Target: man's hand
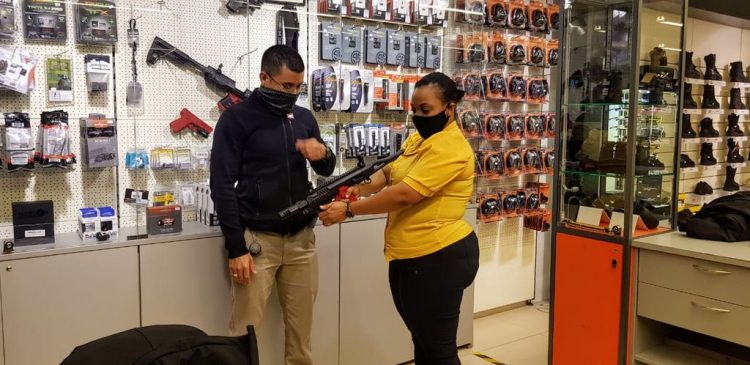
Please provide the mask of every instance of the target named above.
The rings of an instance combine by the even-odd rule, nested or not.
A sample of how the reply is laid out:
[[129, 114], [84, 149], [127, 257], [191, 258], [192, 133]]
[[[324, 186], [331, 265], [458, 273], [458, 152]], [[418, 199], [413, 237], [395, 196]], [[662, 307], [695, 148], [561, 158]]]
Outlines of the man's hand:
[[327, 147], [314, 138], [308, 139], [301, 139], [297, 140], [296, 145], [297, 150], [308, 160], [312, 162], [322, 160], [326, 157], [327, 153]]
[[245, 254], [245, 255], [229, 260], [229, 270], [233, 280], [238, 283], [244, 285], [249, 285], [251, 282], [251, 276], [257, 273], [251, 254]]
[[342, 222], [346, 219], [346, 202], [336, 201], [326, 205], [321, 206], [321, 211], [319, 217], [323, 223], [326, 227]]

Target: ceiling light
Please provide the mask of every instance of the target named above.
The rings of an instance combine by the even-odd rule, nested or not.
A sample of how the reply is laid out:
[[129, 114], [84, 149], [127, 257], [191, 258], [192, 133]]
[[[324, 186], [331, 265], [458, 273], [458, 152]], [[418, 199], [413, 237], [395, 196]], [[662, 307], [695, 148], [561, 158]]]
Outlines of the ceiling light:
[[662, 43], [661, 43], [657, 46], [662, 49], [670, 51], [681, 52], [682, 50], [683, 49], [667, 47]]
[[606, 33], [606, 29], [605, 31], [600, 25], [596, 25], [594, 28], [594, 31], [602, 33]]
[[666, 20], [664, 16], [658, 16], [656, 20], [658, 24], [670, 25], [672, 26], [683, 27], [683, 24], [681, 23], [669, 21]]

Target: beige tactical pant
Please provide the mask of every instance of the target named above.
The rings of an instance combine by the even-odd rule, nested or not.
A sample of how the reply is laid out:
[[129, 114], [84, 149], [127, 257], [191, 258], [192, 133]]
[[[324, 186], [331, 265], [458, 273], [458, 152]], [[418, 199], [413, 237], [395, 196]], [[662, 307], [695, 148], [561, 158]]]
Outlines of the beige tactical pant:
[[262, 245], [262, 253], [253, 259], [258, 274], [253, 275], [249, 286], [240, 285], [233, 281], [233, 303], [231, 329], [235, 335], [244, 335], [247, 324], [257, 326], [261, 322], [275, 281], [277, 287], [279, 300], [283, 313], [285, 325], [285, 365], [312, 365], [311, 338], [313, 306], [318, 289], [318, 259], [315, 247], [315, 237], [312, 229], [306, 228], [297, 234], [285, 236], [271, 233], [246, 231], [245, 236], [248, 246], [254, 240]]

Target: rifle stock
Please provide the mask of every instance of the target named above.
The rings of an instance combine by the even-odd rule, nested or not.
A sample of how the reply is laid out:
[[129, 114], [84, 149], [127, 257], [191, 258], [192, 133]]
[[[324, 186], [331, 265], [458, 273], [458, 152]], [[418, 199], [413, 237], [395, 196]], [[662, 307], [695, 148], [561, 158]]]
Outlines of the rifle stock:
[[356, 185], [369, 180], [370, 176], [397, 159], [402, 154], [402, 150], [396, 153], [384, 158], [379, 159], [368, 164], [365, 164], [361, 156], [358, 159], [358, 164], [356, 168], [344, 174], [317, 188], [310, 193], [307, 198], [296, 203], [278, 213], [278, 217], [282, 220], [287, 220], [292, 217], [300, 214], [307, 215], [311, 213], [319, 211], [319, 207], [332, 201], [338, 194], [340, 187], [347, 187]]
[[247, 98], [250, 94], [249, 90], [242, 91], [236, 88], [236, 82], [229, 77], [223, 74], [221, 64], [216, 68], [210, 66], [206, 66], [198, 62], [182, 51], [159, 37], [155, 37], [146, 58], [147, 65], [153, 65], [162, 58], [167, 59], [179, 65], [186, 66], [202, 74], [205, 82], [208, 86], [227, 93], [228, 95], [221, 99], [218, 105], [220, 110], [224, 110], [228, 107], [237, 103]]

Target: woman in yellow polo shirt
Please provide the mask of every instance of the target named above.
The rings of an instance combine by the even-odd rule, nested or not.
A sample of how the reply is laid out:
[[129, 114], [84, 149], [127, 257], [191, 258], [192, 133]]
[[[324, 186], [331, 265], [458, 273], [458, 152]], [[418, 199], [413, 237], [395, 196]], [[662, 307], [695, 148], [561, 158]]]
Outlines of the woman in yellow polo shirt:
[[479, 266], [478, 240], [471, 226], [463, 220], [474, 186], [474, 154], [455, 121], [457, 104], [463, 95], [453, 80], [441, 73], [428, 74], [418, 82], [412, 98], [413, 122], [418, 131], [405, 141], [402, 156], [385, 168], [372, 176], [371, 183], [350, 188], [350, 193], [369, 197], [352, 203], [336, 202], [323, 207], [320, 217], [325, 225], [331, 225], [357, 215], [389, 213], [385, 236], [385, 255], [389, 263], [389, 280], [395, 305], [411, 334], [414, 344], [416, 365], [451, 365], [460, 364], [457, 354], [456, 337], [463, 290], [473, 282]]

